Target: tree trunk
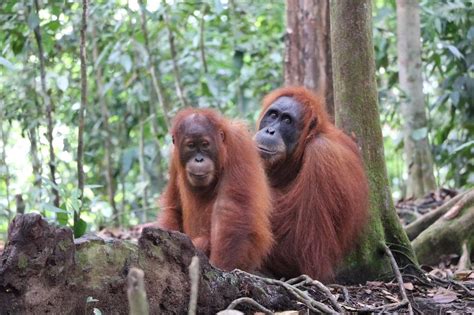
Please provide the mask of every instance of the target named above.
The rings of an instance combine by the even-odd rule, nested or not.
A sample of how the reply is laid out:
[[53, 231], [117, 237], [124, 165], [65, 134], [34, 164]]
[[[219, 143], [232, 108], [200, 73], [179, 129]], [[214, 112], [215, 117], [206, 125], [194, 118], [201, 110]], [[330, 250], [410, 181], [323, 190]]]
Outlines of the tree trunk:
[[332, 120], [334, 122], [334, 110], [332, 72], [331, 52], [330, 41], [330, 25], [329, 0], [287, 0], [286, 11], [285, 61], [285, 85], [301, 85], [316, 93], [325, 95], [326, 106]]
[[404, 266], [416, 264], [416, 259], [406, 234], [400, 224], [393, 203], [387, 176], [378, 108], [372, 29], [372, 5], [370, 0], [359, 1], [331, 1], [331, 39], [335, 106], [336, 112], [336, 124], [355, 138], [362, 152], [371, 192], [370, 201], [370, 213], [371, 217], [360, 247], [348, 261], [341, 274], [356, 278], [361, 281], [378, 278], [391, 272], [389, 261], [382, 256], [383, 250], [383, 241], [396, 250], [394, 254], [399, 266]]
[[[57, 188], [56, 175], [56, 167], [55, 154], [53, 144], [53, 131], [54, 127], [53, 116], [54, 107], [51, 98], [47, 89], [46, 78], [45, 62], [44, 53], [40, 25], [39, 23], [34, 29], [35, 38], [37, 43], [38, 49], [38, 57], [40, 64], [40, 71], [41, 91], [44, 101], [45, 109], [47, 120], [47, 138], [49, 146], [49, 157], [50, 179], [53, 184], [51, 190], [54, 197], [53, 202], [55, 207], [59, 207], [60, 203], [60, 199], [59, 192]], [[39, 13], [40, 9], [38, 0], [35, 0], [34, 3], [37, 16]]]
[[0, 258], [0, 302], [2, 314], [91, 314], [94, 307], [106, 314], [129, 314], [127, 298], [127, 275], [134, 266], [144, 271], [145, 277], [145, 287], [151, 314], [187, 314], [190, 291], [190, 283], [188, 267], [193, 256], [199, 256], [200, 266], [197, 314], [214, 314], [224, 309], [234, 300], [241, 297], [251, 297], [264, 306], [273, 310], [298, 309], [297, 302], [285, 288], [279, 285], [271, 284], [238, 270], [227, 273], [215, 268], [210, 265], [206, 256], [196, 250], [187, 236], [178, 232], [168, 232], [157, 229], [145, 228], [137, 244], [128, 241], [106, 240], [92, 235], [74, 240], [70, 228], [50, 226], [39, 214], [18, 215], [9, 226], [8, 241]]
[[433, 161], [430, 149], [428, 137], [428, 125], [426, 116], [423, 89], [420, 28], [419, 5], [418, 0], [397, 0], [397, 27], [399, 76], [400, 86], [404, 94], [401, 105], [401, 111], [404, 122], [404, 150], [408, 172], [406, 198], [418, 198], [422, 197], [427, 193], [436, 189], [436, 184], [433, 172]]
[[99, 54], [98, 49], [98, 37], [96, 37], [96, 29], [93, 25], [93, 36], [94, 40], [93, 49], [93, 61], [95, 69], [96, 89], [100, 106], [103, 130], [105, 135], [104, 139], [105, 175], [108, 200], [109, 203], [112, 208], [114, 219], [114, 226], [120, 226], [120, 218], [115, 201], [115, 180], [113, 174], [112, 142], [111, 139], [112, 135], [109, 124], [109, 111], [103, 84], [102, 70], [100, 64], [97, 63]]

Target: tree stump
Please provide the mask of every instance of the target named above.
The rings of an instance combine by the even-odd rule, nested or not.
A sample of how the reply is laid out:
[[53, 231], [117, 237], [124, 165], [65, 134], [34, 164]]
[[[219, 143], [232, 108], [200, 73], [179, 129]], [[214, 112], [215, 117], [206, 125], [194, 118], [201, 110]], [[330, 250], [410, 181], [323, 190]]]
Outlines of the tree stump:
[[128, 314], [127, 289], [127, 275], [131, 267], [136, 267], [144, 271], [147, 296], [151, 314], [180, 314], [187, 313], [190, 290], [188, 267], [193, 256], [198, 256], [201, 264], [197, 308], [199, 314], [214, 314], [224, 309], [235, 299], [242, 297], [251, 297], [264, 306], [272, 310], [298, 309], [297, 304], [281, 286], [265, 284], [262, 280], [236, 270], [232, 272], [224, 272], [210, 265], [206, 256], [196, 250], [187, 236], [177, 232], [169, 232], [153, 228], [145, 228], [137, 244], [130, 241], [100, 238], [94, 235], [90, 235], [74, 240], [72, 231], [68, 228], [54, 226], [46, 222], [40, 215], [31, 213], [17, 216], [12, 222], [8, 231], [8, 241], [4, 251], [0, 257], [0, 302], [2, 314], [32, 313], [73, 314], [90, 314], [95, 307], [107, 314]]

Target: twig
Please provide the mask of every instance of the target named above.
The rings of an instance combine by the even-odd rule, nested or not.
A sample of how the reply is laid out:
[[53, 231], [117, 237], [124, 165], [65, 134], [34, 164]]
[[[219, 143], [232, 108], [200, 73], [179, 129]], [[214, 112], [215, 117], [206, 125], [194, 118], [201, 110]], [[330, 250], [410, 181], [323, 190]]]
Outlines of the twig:
[[236, 271], [251, 277], [253, 277], [261, 280], [268, 284], [278, 285], [283, 287], [290, 293], [300, 302], [310, 309], [312, 311], [318, 313], [322, 312], [329, 314], [338, 314], [338, 313], [324, 304], [315, 300], [315, 299], [311, 298], [307, 292], [301, 290], [290, 284], [286, 282], [274, 279], [267, 278], [251, 274], [240, 270]]
[[427, 277], [442, 284], [450, 284], [458, 287], [465, 291], [468, 295], [473, 296], [474, 296], [474, 295], [473, 291], [468, 288], [463, 284], [457, 281], [453, 280], [446, 280], [430, 274], [427, 274]]
[[394, 274], [397, 280], [402, 298], [402, 303], [407, 302], [408, 314], [413, 315], [413, 310], [411, 304], [408, 299], [404, 285], [403, 279], [398, 267], [398, 266], [394, 257], [388, 246], [384, 244], [385, 253], [386, 253], [390, 260]]
[[260, 311], [264, 312], [266, 314], [272, 314], [274, 313], [257, 302], [253, 299], [248, 297], [243, 297], [235, 300], [226, 308], [226, 310], [230, 310], [235, 309], [235, 308], [238, 304], [245, 303], [252, 305]]
[[344, 299], [344, 303], [348, 303], [350, 299], [349, 291], [348, 290], [345, 286], [337, 284], [332, 284], [328, 286], [331, 287], [341, 289], [341, 290], [343, 294]]
[[192, 260], [188, 268], [189, 268], [189, 273], [191, 284], [191, 291], [188, 311], [188, 315], [195, 315], [196, 313], [198, 295], [199, 273], [200, 273], [199, 266], [199, 259], [197, 256], [193, 256]]
[[149, 306], [147, 300], [145, 288], [144, 283], [144, 273], [141, 269], [135, 268], [131, 268], [127, 277], [128, 285], [127, 293], [129, 304], [130, 311], [129, 315], [145, 315], [149, 314]]
[[314, 280], [308, 276], [306, 275], [302, 275], [298, 277], [287, 281], [286, 282], [286, 283], [291, 284], [295, 283], [299, 281], [303, 280], [302, 284], [305, 285], [313, 285], [317, 287], [329, 300], [336, 311], [340, 312], [344, 312], [342, 308], [339, 304], [334, 296], [327, 287], [320, 282], [316, 280]]

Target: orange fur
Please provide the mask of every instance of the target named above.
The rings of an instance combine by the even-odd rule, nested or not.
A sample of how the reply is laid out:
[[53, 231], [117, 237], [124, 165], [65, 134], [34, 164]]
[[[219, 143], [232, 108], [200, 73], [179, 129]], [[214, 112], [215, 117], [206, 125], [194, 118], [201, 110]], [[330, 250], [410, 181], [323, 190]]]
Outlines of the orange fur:
[[174, 146], [170, 164], [170, 180], [162, 199], [162, 212], [159, 218], [159, 226], [166, 229], [175, 230], [186, 233], [197, 247], [209, 255], [212, 264], [225, 270], [237, 268], [249, 271], [258, 269], [269, 252], [273, 242], [269, 218], [271, 207], [270, 192], [260, 159], [254, 143], [246, 127], [240, 123], [228, 121], [214, 111], [207, 109], [187, 109], [179, 112], [173, 123], [172, 135], [179, 138], [178, 128], [185, 118], [192, 114], [204, 115], [216, 128], [224, 134], [224, 140], [218, 135], [210, 135], [218, 144], [218, 179], [214, 189], [202, 194], [193, 192], [187, 184], [185, 170], [179, 160], [179, 146]]
[[301, 87], [288, 87], [275, 90], [264, 99], [261, 117], [272, 103], [281, 96], [293, 97], [302, 105], [304, 126], [295, 151], [282, 165], [267, 170], [273, 193], [272, 227], [276, 243], [265, 266], [278, 277], [293, 277], [304, 274], [323, 281], [333, 280], [335, 267], [352, 249], [366, 222], [368, 215], [368, 185], [358, 147], [349, 137], [331, 123], [325, 110], [323, 100]]

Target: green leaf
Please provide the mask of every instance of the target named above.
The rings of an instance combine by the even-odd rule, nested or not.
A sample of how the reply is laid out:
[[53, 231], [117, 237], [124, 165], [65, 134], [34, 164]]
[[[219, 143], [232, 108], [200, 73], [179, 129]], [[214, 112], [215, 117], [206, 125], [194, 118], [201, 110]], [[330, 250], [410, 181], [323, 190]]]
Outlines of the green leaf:
[[448, 49], [456, 58], [460, 59], [464, 59], [464, 57], [462, 53], [458, 50], [458, 48], [452, 45], [448, 45], [446, 46]]
[[0, 65], [2, 65], [8, 69], [12, 71], [15, 71], [16, 70], [14, 65], [9, 61], [6, 59], [2, 57], [0, 57]]
[[56, 220], [59, 224], [63, 226], [67, 226], [69, 218], [69, 217], [68, 213], [57, 213], [56, 216]]
[[66, 76], [58, 76], [56, 82], [57, 85], [60, 90], [64, 92], [67, 90], [69, 84], [68, 77]]
[[459, 103], [460, 97], [460, 93], [458, 91], [454, 91], [450, 93], [450, 97], [452, 102], [454, 106], [457, 106]]
[[120, 63], [123, 67], [126, 72], [129, 73], [132, 67], [132, 61], [130, 56], [126, 54], [122, 55], [121, 55], [120, 59]]
[[416, 141], [422, 140], [423, 139], [427, 136], [428, 132], [428, 131], [427, 127], [424, 127], [417, 129], [412, 132], [411, 134], [411, 138]]
[[27, 22], [30, 29], [33, 30], [37, 27], [38, 27], [40, 22], [38, 17], [35, 11], [31, 11], [31, 13], [29, 14]]
[[87, 228], [87, 224], [83, 219], [79, 217], [79, 216], [76, 211], [74, 215], [74, 225], [73, 227], [74, 235], [76, 238], [80, 237], [85, 234]]

